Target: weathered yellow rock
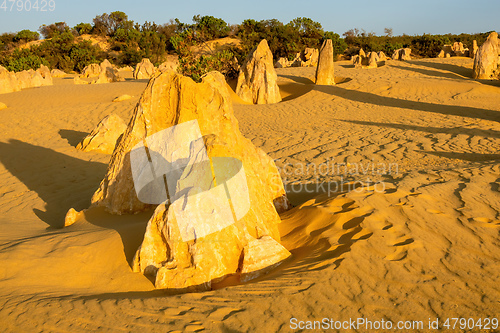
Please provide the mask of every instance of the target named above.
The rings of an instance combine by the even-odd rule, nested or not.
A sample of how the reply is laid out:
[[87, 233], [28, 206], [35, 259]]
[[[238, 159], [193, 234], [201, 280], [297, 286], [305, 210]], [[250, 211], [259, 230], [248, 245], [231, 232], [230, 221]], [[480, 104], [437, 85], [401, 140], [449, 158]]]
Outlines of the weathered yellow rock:
[[324, 41], [320, 51], [318, 64], [316, 72], [316, 85], [334, 85], [335, 83], [334, 72], [334, 68], [333, 47], [331, 38]]
[[41, 64], [41, 67], [35, 71], [32, 69], [19, 72], [15, 73], [7, 71], [5, 68], [0, 66], [0, 93], [5, 93], [17, 91], [23, 89], [44, 86], [52, 85], [52, 79], [49, 68]]
[[477, 40], [473, 40], [473, 45], [471, 50], [470, 51], [469, 56], [472, 58], [474, 58], [478, 50]]
[[245, 61], [240, 70], [236, 90], [236, 94], [243, 100], [250, 103], [259, 104], [270, 104], [282, 101], [277, 82], [277, 75], [273, 63], [273, 56], [266, 40], [262, 40], [257, 47], [252, 50]]
[[411, 60], [411, 49], [409, 48], [402, 48], [404, 49], [399, 49], [394, 51], [392, 58], [394, 60], [399, 60], [403, 61], [407, 60]]
[[258, 239], [251, 239], [244, 248], [243, 261], [240, 281], [246, 282], [254, 279], [266, 274], [280, 264], [290, 256], [289, 251], [284, 248], [281, 244], [271, 237], [267, 236], [264, 236]]
[[2, 110], [7, 108], [7, 105], [3, 103], [0, 102], [0, 110]]
[[379, 58], [376, 52], [370, 52], [369, 55], [368, 59], [368, 63], [367, 68], [377, 68], [378, 66], [377, 61], [378, 63]]
[[121, 102], [127, 100], [129, 100], [133, 97], [129, 96], [131, 95], [126, 94], [122, 95], [114, 99], [113, 102]]
[[65, 217], [65, 219], [64, 226], [66, 227], [72, 225], [76, 222], [83, 216], [83, 212], [79, 212], [74, 209], [75, 208], [70, 208]]
[[63, 78], [67, 76], [67, 75], [64, 71], [57, 69], [53, 69], [51, 72], [51, 76], [54, 78]]
[[365, 58], [366, 56], [366, 55], [365, 51], [361, 48], [359, 51], [359, 55], [361, 58]]
[[[203, 77], [202, 83], [195, 83], [192, 79], [170, 71], [154, 74], [135, 109], [127, 129], [114, 150], [106, 177], [92, 199], [93, 205], [102, 206], [112, 213], [135, 213], [155, 206], [139, 201], [134, 183], [131, 157], [134, 147], [176, 125], [181, 126], [196, 121], [207, 159], [203, 160], [193, 147], [195, 141], [191, 141], [191, 151], [186, 161], [188, 165], [174, 186], [180, 197], [171, 198], [172, 203], [164, 202], [158, 206], [148, 224], [144, 239], [134, 258], [134, 270], [155, 276], [155, 285], [159, 288], [181, 289], [192, 288], [205, 290], [210, 288], [212, 282], [221, 280], [228, 275], [237, 274], [244, 269], [241, 259], [245, 248], [250, 242], [267, 236], [278, 242], [279, 236], [277, 225], [280, 221], [277, 209], [282, 211], [290, 208], [277, 168], [273, 160], [241, 135], [232, 107], [232, 101], [223, 74], [212, 72]], [[279, 256], [267, 252], [259, 266], [261, 251], [250, 251], [246, 261], [252, 264], [245, 271], [251, 272], [251, 267], [270, 267], [279, 264], [287, 250], [274, 246], [269, 248], [272, 252], [279, 248]], [[180, 221], [187, 221], [179, 207], [197, 207], [189, 213], [208, 218], [206, 222], [191, 229]], [[212, 215], [213, 210], [219, 212], [219, 205], [231, 205], [229, 219], [216, 217], [225, 215]], [[181, 142], [193, 140], [188, 133], [180, 129], [176, 138]], [[247, 193], [248, 205], [242, 212], [239, 197], [243, 193]], [[230, 183], [232, 179], [243, 174], [246, 185], [242, 187], [241, 183]], [[148, 143], [148, 157], [156, 154], [153, 146]], [[218, 201], [221, 197], [214, 193], [222, 193], [225, 201]], [[142, 173], [148, 171], [149, 166], [145, 165]], [[226, 197], [226, 185], [231, 197]]]
[[79, 85], [89, 84], [91, 82], [86, 81], [81, 79], [80, 77], [76, 76], [73, 80], [74, 84]]
[[386, 61], [388, 58], [384, 52], [380, 51], [378, 53], [379, 61]]
[[155, 73], [156, 69], [156, 67], [152, 64], [150, 60], [146, 58], [143, 58], [141, 62], [137, 64], [133, 74], [134, 79], [150, 79], [153, 74]]
[[498, 35], [496, 32], [492, 32], [489, 36], [485, 42], [478, 50], [474, 58], [473, 73], [472, 75], [473, 79], [484, 79], [489, 80], [498, 78], [498, 61], [499, 53]]
[[101, 65], [100, 69], [100, 73], [97, 80], [92, 81], [92, 84], [98, 84], [109, 83], [125, 81], [123, 80], [125, 79], [118, 74], [118, 70], [114, 69], [107, 59], [106, 58]]
[[36, 70], [36, 71], [42, 78], [41, 86], [48, 86], [53, 85], [53, 82], [51, 72], [49, 68], [47, 66], [41, 65], [39, 69]]
[[290, 67], [290, 61], [287, 59], [283, 57], [281, 57], [275, 62], [274, 67], [277, 68], [285, 68]]
[[101, 66], [98, 64], [88, 64], [83, 70], [81, 75], [79, 76], [82, 78], [87, 78], [98, 77], [101, 71]]
[[89, 135], [88, 135], [77, 145], [77, 149], [88, 152], [93, 151], [108, 154], [113, 153], [117, 140], [123, 133], [127, 127], [124, 121], [120, 117], [115, 114], [112, 114], [102, 119]]
[[177, 71], [179, 65], [179, 61], [177, 56], [167, 56], [167, 60], [162, 63], [158, 68], [159, 71], [163, 72], [171, 70], [176, 71]]
[[0, 66], [0, 94], [13, 92], [21, 90], [21, 88], [19, 84], [16, 76], [14, 72], [10, 72], [6, 69], [4, 67]]

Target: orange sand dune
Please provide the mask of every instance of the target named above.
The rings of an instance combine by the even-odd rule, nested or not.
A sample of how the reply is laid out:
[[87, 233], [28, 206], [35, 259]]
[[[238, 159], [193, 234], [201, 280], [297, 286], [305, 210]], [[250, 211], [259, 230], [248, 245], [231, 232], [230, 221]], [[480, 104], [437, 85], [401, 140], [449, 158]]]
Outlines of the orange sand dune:
[[[89, 207], [90, 198], [105, 173], [110, 156], [76, 151], [75, 146], [103, 117], [113, 112], [127, 120], [147, 82], [130, 80], [106, 85], [73, 85], [72, 78], [54, 80], [56, 85], [1, 95], [0, 100], [9, 107], [1, 111], [0, 136], [0, 330], [5, 331], [52, 331], [63, 332], [98, 331], [206, 332], [290, 332], [294, 322], [330, 318], [343, 321], [360, 318], [371, 320], [420, 321], [428, 325], [429, 319], [497, 317], [500, 309], [500, 83], [471, 81], [472, 59], [455, 58], [389, 62], [375, 70], [354, 69], [349, 62], [336, 63], [337, 86], [313, 86], [315, 68], [277, 69], [283, 102], [271, 105], [252, 105], [235, 102], [235, 111], [242, 133], [276, 160], [295, 208], [283, 214], [280, 228], [283, 243], [294, 256], [269, 275], [251, 283], [236, 285], [229, 280], [209, 292], [172, 295], [154, 289], [151, 280], [130, 270], [130, 263], [151, 213], [128, 216], [112, 216], [98, 209], [88, 210], [84, 219], [69, 227], [59, 229], [70, 206], [80, 210]], [[112, 100], [125, 93], [135, 97], [130, 100], [114, 104]], [[359, 332], [374, 331], [360, 326]]]

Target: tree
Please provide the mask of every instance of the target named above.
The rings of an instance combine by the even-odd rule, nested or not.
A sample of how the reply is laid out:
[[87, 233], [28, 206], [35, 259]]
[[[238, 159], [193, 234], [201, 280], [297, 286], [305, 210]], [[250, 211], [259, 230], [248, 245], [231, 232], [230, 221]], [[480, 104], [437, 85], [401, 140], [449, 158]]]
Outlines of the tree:
[[93, 29], [93, 33], [103, 36], [113, 36], [116, 31], [121, 28], [127, 30], [132, 29], [134, 25], [133, 21], [129, 21], [127, 16], [124, 12], [116, 11], [109, 14], [105, 13], [101, 15], [96, 16], [93, 20], [94, 25]]
[[200, 17], [200, 15], [195, 15], [193, 18], [195, 32], [196, 36], [199, 40], [204, 41], [211, 40], [227, 36], [230, 30], [230, 28], [226, 22], [220, 18], [216, 18], [212, 16], [206, 16]]
[[394, 36], [393, 35], [393, 29], [391, 28], [384, 28], [384, 32], [385, 36], [390, 37]]
[[43, 24], [45, 25], [40, 26], [39, 30], [43, 37], [46, 39], [52, 38], [56, 33], [62, 33], [68, 30], [70, 29], [66, 23], [67, 22], [57, 22], [47, 26], [47, 25]]

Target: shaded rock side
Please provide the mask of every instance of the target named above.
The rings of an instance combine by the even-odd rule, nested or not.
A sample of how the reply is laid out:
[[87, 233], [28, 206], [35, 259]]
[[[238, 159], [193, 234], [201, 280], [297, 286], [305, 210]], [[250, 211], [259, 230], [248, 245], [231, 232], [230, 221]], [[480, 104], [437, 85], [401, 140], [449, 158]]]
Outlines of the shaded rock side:
[[392, 56], [392, 59], [395, 60], [399, 60], [403, 61], [407, 60], [411, 60], [411, 49], [409, 48], [405, 48], [401, 49], [395, 50]]
[[319, 53], [319, 57], [318, 64], [316, 72], [316, 85], [335, 85], [334, 68], [333, 47], [331, 39], [326, 39], [323, 43]]
[[115, 114], [112, 114], [102, 119], [89, 135], [88, 135], [77, 145], [77, 149], [88, 152], [93, 151], [108, 154], [113, 153], [118, 138], [123, 134], [127, 127], [124, 121], [120, 117]]
[[277, 81], [277, 75], [273, 65], [273, 56], [269, 48], [266, 40], [262, 40], [257, 47], [252, 50], [241, 67], [238, 78], [236, 90], [236, 94], [243, 100], [250, 103], [259, 104], [270, 104], [282, 101]]

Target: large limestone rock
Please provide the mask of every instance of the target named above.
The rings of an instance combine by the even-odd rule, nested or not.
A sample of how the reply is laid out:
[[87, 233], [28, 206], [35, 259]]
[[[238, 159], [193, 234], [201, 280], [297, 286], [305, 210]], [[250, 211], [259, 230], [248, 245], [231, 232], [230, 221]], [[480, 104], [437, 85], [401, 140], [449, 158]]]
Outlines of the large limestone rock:
[[402, 48], [404, 49], [399, 49], [394, 51], [392, 58], [394, 60], [399, 60], [403, 61], [407, 60], [411, 60], [411, 49], [409, 48]]
[[50, 69], [47, 66], [41, 65], [39, 69], [36, 70], [36, 72], [38, 72], [42, 78], [42, 81], [41, 85], [44, 86], [48, 86], [53, 85], [53, 81]]
[[334, 70], [333, 47], [331, 38], [324, 41], [322, 46], [320, 50], [318, 64], [316, 72], [316, 85], [335, 85], [334, 74]]
[[455, 42], [452, 47], [452, 49], [454, 53], [455, 56], [464, 56], [465, 54], [465, 50], [464, 46], [462, 42]]
[[378, 54], [379, 61], [387, 61], [385, 60], [389, 59], [383, 51], [379, 51]]
[[89, 78], [98, 77], [101, 72], [101, 66], [98, 64], [93, 63], [95, 64], [90, 64], [86, 66], [83, 70], [81, 75], [79, 76], [82, 78]]
[[114, 151], [118, 138], [123, 134], [127, 127], [124, 121], [120, 117], [115, 114], [112, 114], [102, 119], [89, 135], [88, 135], [77, 145], [77, 149], [88, 152], [93, 151], [106, 154], [110, 154]]
[[376, 52], [370, 52], [369, 54], [367, 68], [377, 68], [378, 66], [377, 61], [378, 63], [379, 58]]
[[6, 93], [18, 91], [22, 89], [52, 85], [53, 83], [52, 77], [49, 68], [41, 64], [41, 67], [35, 71], [33, 69], [21, 71], [16, 73], [7, 71], [5, 68], [0, 66], [0, 93]]
[[281, 57], [275, 62], [274, 67], [277, 68], [286, 68], [291, 66], [290, 62], [287, 58]]
[[167, 60], [162, 63], [158, 68], [159, 71], [163, 72], [170, 71], [170, 70], [177, 71], [177, 70], [179, 66], [179, 61], [177, 56], [168, 56]]
[[365, 51], [361, 48], [359, 51], [359, 55], [361, 58], [365, 58], [366, 56], [366, 55]]
[[498, 61], [499, 53], [498, 35], [496, 32], [492, 32], [487, 39], [484, 44], [479, 47], [474, 59], [473, 72], [472, 77], [475, 79], [494, 79], [498, 78]]
[[155, 73], [156, 69], [156, 67], [151, 63], [149, 59], [145, 58], [141, 60], [141, 62], [137, 64], [133, 74], [135, 80], [136, 79], [150, 79], [151, 76]]
[[306, 48], [303, 53], [305, 59], [309, 66], [317, 66], [318, 61], [319, 57], [319, 50], [314, 48]]
[[67, 75], [64, 71], [57, 69], [53, 69], [51, 72], [52, 79], [53, 78], [63, 78], [67, 76]]
[[110, 67], [105, 67], [101, 72], [97, 80], [92, 81], [93, 84], [99, 84], [108, 83], [119, 82], [124, 81], [124, 78], [119, 75], [117, 71]]
[[250, 103], [259, 104], [268, 104], [280, 102], [282, 100], [277, 83], [277, 75], [273, 65], [273, 56], [269, 48], [266, 40], [262, 40], [257, 47], [252, 50], [245, 61], [240, 70], [236, 90], [236, 94], [243, 100]]
[[97, 80], [92, 81], [92, 84], [98, 84], [109, 83], [125, 81], [123, 80], [125, 79], [118, 74], [118, 70], [114, 68], [110, 62], [106, 59], [101, 63], [100, 68], [100, 72], [98, 77]]
[[4, 67], [0, 66], [0, 94], [7, 93], [9, 93], [21, 90], [21, 86], [19, 84], [16, 76], [14, 72], [10, 72], [6, 69]]
[[359, 55], [355, 55], [352, 57], [352, 61], [355, 68], [362, 68], [363, 64], [363, 58]]
[[472, 58], [474, 58], [478, 50], [477, 40], [473, 40], [473, 45], [469, 55]]
[[[140, 201], [137, 194], [166, 201], [158, 205], [148, 224], [143, 242], [136, 254], [133, 265], [134, 270], [154, 277], [156, 288], [209, 290], [213, 281], [220, 281], [229, 275], [245, 273], [241, 277], [243, 281], [258, 276], [280, 263], [290, 255], [279, 243], [279, 233], [276, 225], [281, 222], [277, 211], [287, 210], [289, 206], [278, 171], [272, 159], [241, 135], [232, 107], [232, 102], [227, 85], [222, 74], [215, 72], [208, 73], [199, 84], [177, 73], [170, 72], [156, 73], [151, 79], [134, 111], [131, 121], [113, 153], [106, 177], [92, 199], [94, 205], [103, 206], [112, 213], [135, 213], [155, 206]], [[169, 165], [177, 165], [182, 160], [185, 167], [178, 172], [174, 182], [170, 176], [165, 184], [162, 172], [150, 184], [152, 189], [156, 180], [169, 191], [165, 198], [151, 197], [144, 188], [134, 188], [133, 176], [147, 174], [152, 167], [160, 171], [156, 156], [173, 156], [163, 161]], [[137, 157], [147, 145], [148, 149], [144, 164], [137, 163]], [[233, 206], [226, 215], [223, 211], [228, 204]], [[171, 136], [166, 137], [161, 136], [168, 132]], [[232, 183], [233, 178], [241, 180]]]

